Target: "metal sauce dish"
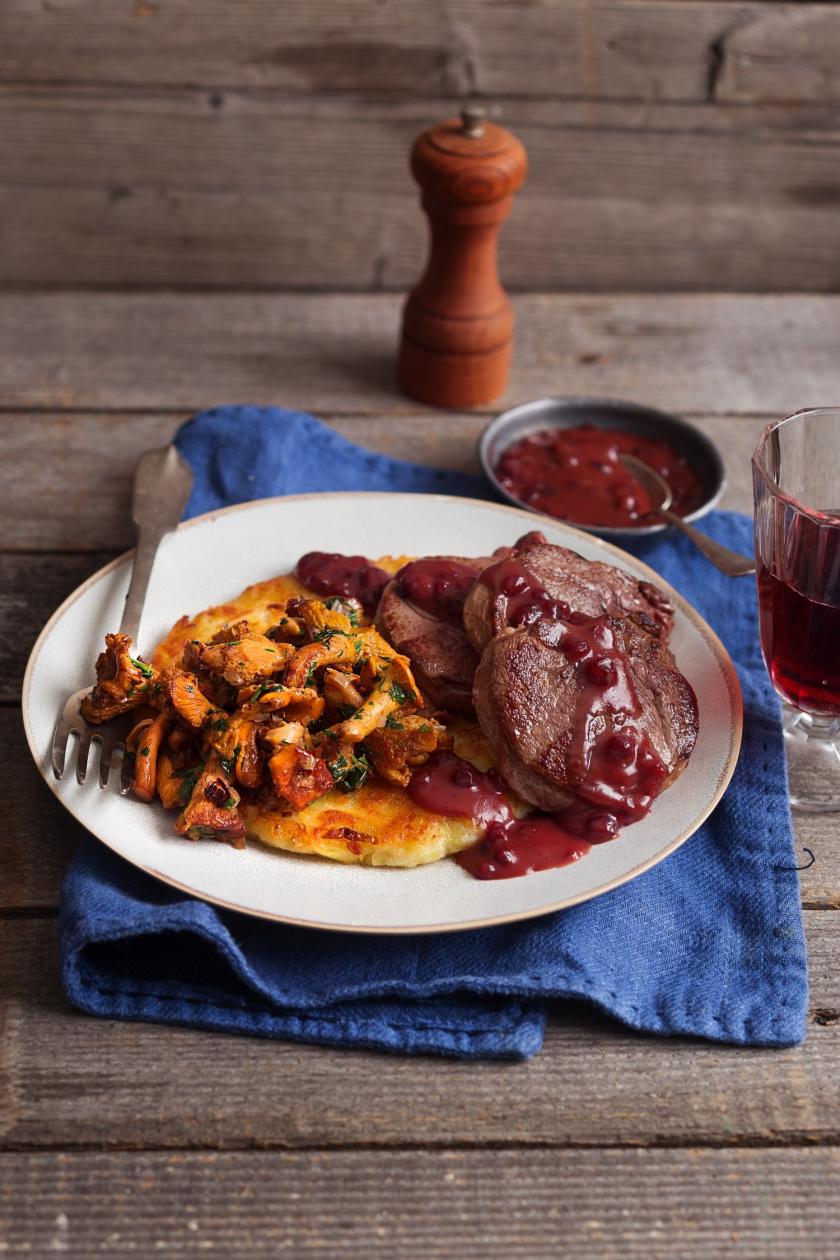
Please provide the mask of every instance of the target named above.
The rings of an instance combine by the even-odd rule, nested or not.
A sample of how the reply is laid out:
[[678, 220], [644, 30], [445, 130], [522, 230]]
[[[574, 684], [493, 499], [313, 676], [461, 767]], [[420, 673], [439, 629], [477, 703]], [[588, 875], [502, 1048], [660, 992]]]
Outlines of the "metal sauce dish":
[[[539, 516], [546, 515], [512, 494], [501, 485], [494, 470], [503, 452], [516, 441], [542, 430], [567, 428], [586, 424], [609, 430], [618, 430], [665, 440], [689, 462], [703, 485], [705, 492], [702, 504], [684, 518], [690, 522], [700, 519], [718, 503], [725, 488], [724, 465], [718, 449], [706, 435], [682, 419], [648, 406], [625, 401], [583, 396], [571, 396], [539, 399], [519, 405], [500, 414], [482, 432], [478, 444], [478, 454], [485, 474], [501, 497]], [[654, 535], [670, 528], [666, 523], [620, 526], [591, 525], [562, 517], [569, 524], [606, 538], [614, 538]]]

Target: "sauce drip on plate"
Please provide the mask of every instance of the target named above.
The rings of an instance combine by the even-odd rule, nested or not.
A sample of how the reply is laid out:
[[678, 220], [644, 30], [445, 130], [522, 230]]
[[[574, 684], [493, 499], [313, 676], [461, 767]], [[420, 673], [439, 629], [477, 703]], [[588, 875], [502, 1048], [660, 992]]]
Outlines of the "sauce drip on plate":
[[671, 510], [684, 517], [700, 507], [705, 497], [705, 488], [691, 465], [670, 443], [658, 438], [581, 424], [570, 428], [545, 430], [524, 437], [504, 450], [494, 470], [502, 486], [519, 500], [548, 515], [589, 526], [630, 527], [656, 523], [661, 519], [653, 512], [651, 496], [618, 460], [619, 453], [633, 455], [653, 468], [669, 483], [674, 499]]
[[469, 762], [450, 752], [435, 753], [427, 764], [412, 775], [407, 791], [413, 802], [434, 813], [469, 818], [474, 825], [484, 828], [484, 836], [479, 842], [457, 855], [456, 861], [478, 879], [508, 878], [568, 864], [589, 851], [592, 841], [565, 830], [561, 820], [543, 814], [520, 819], [515, 817], [505, 794], [503, 781], [496, 771], [481, 772]]

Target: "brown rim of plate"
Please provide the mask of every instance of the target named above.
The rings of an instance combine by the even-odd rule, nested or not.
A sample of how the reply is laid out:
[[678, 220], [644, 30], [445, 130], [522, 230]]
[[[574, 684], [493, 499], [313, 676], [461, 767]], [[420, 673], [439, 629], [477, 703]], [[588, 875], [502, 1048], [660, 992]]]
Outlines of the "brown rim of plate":
[[[464, 922], [393, 927], [357, 925], [339, 925], [256, 910], [220, 898], [208, 896], [152, 867], [125, 857], [110, 841], [81, 820], [62, 795], [49, 766], [45, 766], [35, 746], [28, 719], [28, 702], [32, 673], [44, 641], [67, 610], [94, 585], [127, 561], [135, 549], [123, 552], [87, 578], [61, 604], [50, 617], [33, 645], [24, 674], [21, 696], [22, 717], [28, 746], [41, 776], [65, 809], [89, 832], [120, 857], [143, 872], [202, 901], [252, 917], [288, 925], [349, 934], [400, 935], [424, 935], [472, 930], [536, 918], [589, 901], [632, 880], [669, 856], [700, 828], [720, 801], [734, 773], [740, 751], [743, 729], [743, 698], [737, 674], [725, 646], [699, 613], [653, 569], [612, 543], [566, 523], [548, 519], [548, 523], [576, 535], [610, 555], [629, 559], [666, 592], [676, 608], [692, 622], [710, 647], [723, 676], [733, 712], [728, 755], [709, 800], [683, 832], [653, 858], [590, 891], [529, 910]], [[334, 491], [262, 498], [207, 512], [179, 524], [176, 533], [227, 515], [272, 504], [318, 499], [390, 499], [404, 497], [482, 507], [534, 523], [533, 511], [462, 496], [360, 491]]]

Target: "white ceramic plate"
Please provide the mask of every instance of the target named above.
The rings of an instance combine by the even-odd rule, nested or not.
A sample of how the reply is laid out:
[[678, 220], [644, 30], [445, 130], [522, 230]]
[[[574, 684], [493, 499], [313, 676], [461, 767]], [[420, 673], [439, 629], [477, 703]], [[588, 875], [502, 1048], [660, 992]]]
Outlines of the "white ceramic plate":
[[[216, 842], [187, 843], [173, 833], [171, 815], [97, 785], [93, 774], [82, 788], [71, 773], [56, 782], [49, 766], [49, 751], [56, 714], [69, 693], [87, 684], [105, 632], [118, 627], [130, 572], [131, 552], [90, 577], [52, 616], [32, 651], [24, 682], [23, 716], [31, 751], [44, 779], [65, 807], [90, 831], [120, 855], [152, 875], [208, 901], [253, 915], [298, 924], [343, 931], [397, 933], [455, 930], [526, 918], [584, 901], [633, 878], [670, 854], [698, 828], [720, 799], [734, 771], [741, 739], [742, 703], [736, 674], [724, 647], [698, 614], [673, 590], [668, 591], [677, 611], [672, 645], [680, 667], [696, 691], [700, 712], [700, 734], [687, 771], [655, 804], [649, 817], [571, 866], [501, 881], [475, 881], [450, 859], [411, 870], [343, 866], [324, 859], [287, 854], [252, 843], [241, 853]], [[234, 596], [247, 585], [293, 569], [300, 554], [311, 549], [366, 554], [488, 554], [536, 526], [535, 516], [517, 509], [447, 496], [337, 493], [268, 499], [212, 513], [184, 524], [163, 543], [153, 572], [138, 648], [148, 654], [178, 618]], [[537, 523], [551, 542], [567, 545], [587, 557], [615, 563], [637, 575], [664, 584], [649, 568], [624, 552], [585, 533], [542, 519]]]

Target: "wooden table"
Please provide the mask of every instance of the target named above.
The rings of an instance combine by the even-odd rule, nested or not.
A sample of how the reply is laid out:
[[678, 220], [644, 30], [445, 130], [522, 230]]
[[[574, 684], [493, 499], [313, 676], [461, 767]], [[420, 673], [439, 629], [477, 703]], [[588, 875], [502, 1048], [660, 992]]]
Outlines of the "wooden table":
[[[808, 1041], [797, 1050], [748, 1050], [637, 1035], [580, 1006], [558, 1006], [541, 1054], [524, 1066], [411, 1059], [84, 1018], [68, 1006], [59, 988], [56, 913], [60, 880], [81, 832], [42, 785], [25, 749], [17, 707], [22, 671], [32, 641], [49, 613], [81, 579], [131, 542], [127, 498], [134, 459], [143, 449], [163, 442], [190, 411], [226, 400], [309, 407], [359, 443], [428, 463], [469, 470], [484, 416], [429, 412], [396, 395], [391, 382], [398, 302], [391, 296], [69, 294], [0, 297], [0, 424], [2, 431], [0, 560], [2, 783], [0, 1118], [0, 1249], [3, 1255], [65, 1253], [78, 1257], [177, 1254], [422, 1257], [677, 1256], [799, 1257], [837, 1254], [840, 1121], [840, 816], [796, 818], [797, 839], [817, 855], [800, 880], [812, 970]], [[840, 398], [840, 297], [531, 296], [518, 299], [519, 336], [510, 400], [575, 391], [632, 398], [683, 412], [720, 442], [728, 464], [727, 506], [750, 509], [749, 454], [767, 417]]]

